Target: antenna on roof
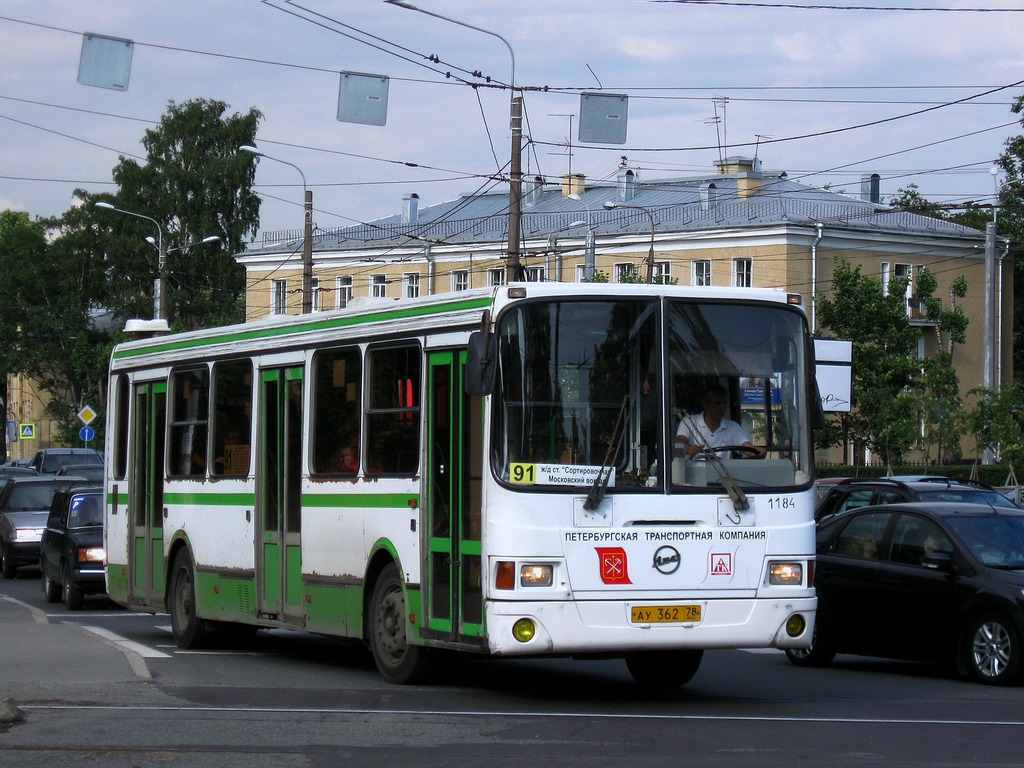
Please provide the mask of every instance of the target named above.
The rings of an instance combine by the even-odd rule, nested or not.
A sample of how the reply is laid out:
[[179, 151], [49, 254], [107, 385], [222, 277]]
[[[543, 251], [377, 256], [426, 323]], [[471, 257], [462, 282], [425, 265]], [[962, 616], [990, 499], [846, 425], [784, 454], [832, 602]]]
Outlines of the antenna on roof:
[[554, 113], [547, 116], [556, 116], [567, 117], [569, 126], [568, 135], [565, 144], [567, 146], [568, 162], [567, 176], [572, 176], [572, 125], [574, 114], [571, 113], [565, 114]]
[[772, 136], [763, 134], [755, 134], [757, 141], [755, 145], [754, 159], [755, 165], [758, 158], [758, 151], [760, 142], [762, 139], [769, 140], [773, 138]]

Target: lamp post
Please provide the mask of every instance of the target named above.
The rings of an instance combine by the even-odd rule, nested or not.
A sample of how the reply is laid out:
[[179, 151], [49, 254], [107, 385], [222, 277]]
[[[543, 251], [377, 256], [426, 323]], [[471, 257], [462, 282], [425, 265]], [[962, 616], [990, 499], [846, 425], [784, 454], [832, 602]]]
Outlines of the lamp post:
[[158, 252], [158, 265], [157, 276], [154, 281], [153, 295], [154, 299], [154, 307], [153, 316], [155, 320], [164, 319], [163, 276], [167, 252], [160, 223], [155, 218], [118, 208], [108, 202], [100, 201], [95, 204], [97, 208], [102, 208], [149, 221], [157, 228], [157, 239], [155, 245]]
[[265, 154], [256, 147], [251, 145], [241, 145], [238, 150], [245, 152], [290, 166], [299, 172], [303, 182], [304, 198], [304, 227], [302, 257], [302, 281], [301, 285], [302, 301], [302, 313], [306, 314], [312, 312], [312, 280], [313, 272], [312, 249], [312, 227], [313, 195], [312, 190], [308, 188], [305, 176], [300, 167], [288, 161]]
[[568, 194], [567, 197], [581, 204], [585, 208], [587, 215], [587, 234], [585, 248], [584, 273], [584, 280], [588, 281], [592, 279], [595, 271], [596, 249], [596, 234], [593, 225], [591, 210], [578, 194]]
[[515, 82], [515, 56], [512, 47], [504, 37], [492, 31], [430, 11], [421, 8], [405, 0], [385, 0], [386, 3], [421, 13], [498, 38], [507, 47], [511, 60], [511, 71], [509, 85], [511, 90], [510, 105], [510, 126], [512, 141], [510, 157], [510, 186], [508, 212], [508, 227], [506, 281], [511, 282], [520, 278], [521, 267], [520, 256], [520, 234], [522, 171], [522, 96], [518, 94]]
[[118, 208], [106, 201], [100, 201], [95, 204], [98, 208], [110, 210], [149, 221], [157, 227], [157, 238], [147, 237], [146, 241], [155, 247], [158, 253], [158, 263], [157, 276], [154, 281], [154, 320], [166, 320], [166, 296], [163, 285], [166, 281], [166, 267], [168, 254], [173, 252], [186, 250], [197, 245], [218, 242], [222, 239], [218, 236], [208, 236], [197, 242], [187, 243], [183, 245], [168, 249], [163, 237], [162, 228], [158, 221], [151, 217]]
[[622, 205], [612, 201], [607, 201], [602, 205], [606, 210], [610, 210], [619, 208], [624, 209], [635, 209], [644, 211], [649, 218], [651, 227], [649, 252], [647, 258], [647, 277], [646, 282], [649, 284], [653, 283], [654, 273], [654, 252], [655, 220], [652, 211], [646, 207], [634, 205]]

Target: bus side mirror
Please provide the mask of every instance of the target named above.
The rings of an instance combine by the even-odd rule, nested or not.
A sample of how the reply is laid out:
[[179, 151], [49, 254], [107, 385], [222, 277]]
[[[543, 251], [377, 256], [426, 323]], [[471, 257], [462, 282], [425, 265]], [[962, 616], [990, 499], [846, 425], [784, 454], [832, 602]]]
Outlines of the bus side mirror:
[[465, 394], [476, 396], [483, 396], [491, 393], [494, 385], [496, 369], [496, 342], [494, 334], [477, 331], [470, 335], [467, 350], [467, 360], [465, 372]]

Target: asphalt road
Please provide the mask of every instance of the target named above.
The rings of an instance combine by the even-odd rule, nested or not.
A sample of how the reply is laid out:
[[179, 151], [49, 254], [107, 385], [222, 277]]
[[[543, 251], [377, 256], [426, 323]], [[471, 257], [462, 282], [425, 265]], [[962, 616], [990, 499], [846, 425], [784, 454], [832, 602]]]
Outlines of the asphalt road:
[[1022, 688], [991, 688], [960, 680], [942, 668], [841, 656], [829, 670], [797, 670], [779, 652], [709, 651], [693, 682], [667, 696], [651, 696], [635, 686], [621, 661], [449, 659], [428, 685], [397, 687], [381, 681], [367, 652], [357, 645], [298, 632], [261, 632], [249, 641], [185, 653], [173, 646], [167, 616], [126, 613], [102, 598], [87, 598], [84, 610], [73, 612], [43, 602], [36, 572], [28, 569], [15, 581], [0, 580], [0, 699], [0, 766], [46, 766], [358, 766], [758, 766], [781, 764], [816, 766], [1024, 766], [1024, 712]]

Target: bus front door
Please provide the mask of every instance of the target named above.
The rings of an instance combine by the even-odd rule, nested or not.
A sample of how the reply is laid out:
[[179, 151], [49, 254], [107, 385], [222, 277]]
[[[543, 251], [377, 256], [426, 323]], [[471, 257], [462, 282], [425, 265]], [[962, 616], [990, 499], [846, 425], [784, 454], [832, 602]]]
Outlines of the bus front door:
[[130, 466], [129, 488], [130, 542], [128, 557], [128, 601], [130, 605], [164, 610], [164, 601], [166, 580], [163, 559], [163, 504], [166, 398], [166, 381], [137, 383], [133, 389], [132, 462]]
[[303, 369], [288, 367], [262, 370], [261, 377], [260, 420], [257, 507], [257, 545], [256, 560], [260, 618], [301, 625], [303, 618], [301, 599], [301, 476]]
[[426, 519], [428, 543], [425, 568], [427, 587], [424, 594], [427, 627], [433, 634], [455, 642], [479, 645], [484, 636], [481, 555], [481, 488], [483, 459], [481, 398], [465, 395], [463, 383], [466, 355], [463, 350], [430, 353], [428, 381]]

